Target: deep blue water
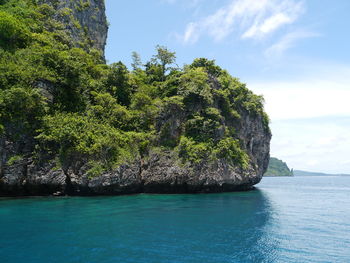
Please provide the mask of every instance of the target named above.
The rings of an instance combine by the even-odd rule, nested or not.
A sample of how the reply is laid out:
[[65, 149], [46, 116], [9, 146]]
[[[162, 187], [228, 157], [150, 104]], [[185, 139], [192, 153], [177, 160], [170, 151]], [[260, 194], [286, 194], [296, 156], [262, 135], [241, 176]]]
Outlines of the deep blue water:
[[238, 193], [188, 195], [142, 195], [111, 197], [1, 199], [0, 204], [0, 263], [22, 262], [29, 263], [36, 262], [61, 263], [96, 262], [100, 263], [111, 262], [116, 263], [139, 262], [200, 263], [213, 262], [217, 263], [238, 262], [350, 262], [350, 177], [296, 177], [292, 178], [264, 178], [255, 191]]

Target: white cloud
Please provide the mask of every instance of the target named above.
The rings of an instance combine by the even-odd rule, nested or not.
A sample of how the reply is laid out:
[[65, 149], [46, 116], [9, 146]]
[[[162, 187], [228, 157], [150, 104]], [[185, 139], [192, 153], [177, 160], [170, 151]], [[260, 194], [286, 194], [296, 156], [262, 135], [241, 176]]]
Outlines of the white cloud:
[[320, 35], [313, 32], [303, 31], [305, 30], [298, 30], [300, 31], [296, 31], [288, 33], [281, 38], [278, 42], [272, 45], [272, 46], [265, 50], [264, 55], [267, 57], [278, 57], [282, 55], [286, 50], [294, 46], [295, 44], [298, 40], [308, 38], [320, 36]]
[[212, 14], [199, 20], [188, 24], [182, 39], [185, 44], [194, 43], [203, 35], [209, 35], [216, 41], [221, 41], [230, 35], [233, 31], [237, 31], [241, 36], [241, 38], [260, 38], [279, 29], [284, 25], [292, 23], [298, 18], [303, 11], [303, 2], [299, 0], [232, 0], [229, 5], [221, 8]]
[[263, 94], [265, 99], [266, 104], [265, 107], [271, 119], [276, 120], [306, 118], [310, 118], [335, 115], [340, 116], [350, 116], [349, 97], [350, 99], [350, 81], [346, 82], [342, 82], [341, 80], [310, 79], [308, 80], [293, 82], [282, 82], [276, 83], [272, 82], [266, 83], [250, 83], [249, 86], [252, 90], [259, 94]]
[[268, 18], [260, 25], [255, 24], [245, 32], [242, 36], [242, 38], [248, 38], [260, 36], [265, 34], [270, 33], [276, 30], [280, 27], [285, 24], [288, 24], [294, 22], [294, 19], [283, 13], [278, 13]]
[[198, 40], [199, 36], [197, 29], [197, 25], [194, 23], [189, 23], [187, 26], [185, 33], [183, 37], [184, 42], [188, 43], [195, 42]]
[[296, 169], [319, 172], [334, 173], [350, 173], [350, 163], [348, 159], [350, 146], [350, 109], [349, 105], [350, 91], [350, 66], [327, 63], [323, 64], [320, 62], [312, 65], [312, 70], [305, 65], [301, 65], [309, 77], [297, 80], [286, 80], [282, 82], [265, 81], [257, 82], [249, 82], [248, 87], [258, 94], [262, 94], [265, 99], [265, 108], [271, 119], [271, 128], [273, 136], [271, 143], [271, 155], [286, 161], [289, 166]]
[[281, 26], [285, 24], [291, 23], [295, 20], [291, 18], [291, 17], [283, 13], [278, 13], [265, 20], [261, 26], [260, 31], [263, 33], [267, 33], [272, 32]]
[[271, 155], [284, 160], [288, 164], [290, 168], [309, 171], [331, 173], [346, 173], [350, 174], [350, 163], [348, 159], [350, 146], [350, 138], [348, 135], [350, 128], [350, 116], [348, 117], [337, 117], [315, 118], [300, 120], [292, 120], [272, 121], [271, 126], [273, 136], [271, 144]]

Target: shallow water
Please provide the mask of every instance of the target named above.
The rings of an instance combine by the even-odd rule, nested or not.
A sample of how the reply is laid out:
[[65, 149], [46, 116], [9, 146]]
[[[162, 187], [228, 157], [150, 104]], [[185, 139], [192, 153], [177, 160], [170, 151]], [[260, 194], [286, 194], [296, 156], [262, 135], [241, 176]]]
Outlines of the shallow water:
[[77, 262], [148, 262], [190, 263], [221, 262], [350, 262], [350, 177], [295, 177], [291, 178], [264, 178], [255, 191], [237, 193], [186, 195], [141, 195], [112, 197], [0, 199], [0, 261], [4, 263], [21, 262], [58, 262], [62, 263]]

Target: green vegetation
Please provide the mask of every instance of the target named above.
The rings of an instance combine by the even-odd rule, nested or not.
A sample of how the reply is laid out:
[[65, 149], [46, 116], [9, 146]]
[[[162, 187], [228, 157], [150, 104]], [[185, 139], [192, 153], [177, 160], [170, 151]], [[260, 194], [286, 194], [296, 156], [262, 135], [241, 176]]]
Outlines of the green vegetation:
[[265, 176], [293, 176], [293, 171], [290, 170], [285, 162], [283, 162], [283, 161], [273, 157], [270, 158], [268, 169], [264, 175]]
[[0, 12], [0, 46], [3, 48], [7, 49], [22, 48], [26, 46], [29, 41], [30, 37], [29, 38], [29, 33], [24, 24], [18, 19], [5, 12]]
[[15, 164], [15, 163], [20, 161], [23, 160], [23, 156], [19, 155], [15, 155], [15, 156], [10, 157], [8, 161], [7, 162], [8, 165], [11, 165]]
[[[64, 26], [55, 20], [56, 13], [52, 6], [45, 4], [39, 6], [35, 0], [1, 0], [0, 6], [0, 132], [10, 141], [17, 144], [21, 152], [35, 156], [36, 161], [58, 158], [60, 167], [69, 168], [79, 161], [89, 165], [89, 176], [96, 176], [121, 164], [142, 156], [154, 148], [169, 149], [176, 151], [182, 161], [197, 164], [219, 158], [227, 159], [231, 164], [246, 168], [250, 159], [235, 134], [234, 128], [227, 129], [227, 122], [233, 128], [239, 121], [242, 112], [261, 117], [268, 130], [268, 119], [263, 110], [263, 98], [254, 94], [243, 84], [216, 65], [213, 61], [201, 58], [182, 68], [174, 67], [176, 55], [165, 47], [157, 46], [155, 55], [144, 65], [137, 53], [133, 52], [133, 70], [129, 70], [121, 61], [107, 66], [101, 58], [101, 52], [87, 47], [74, 45]], [[79, 9], [89, 8], [89, 1], [79, 1]], [[70, 10], [60, 10], [61, 16], [71, 16]]]

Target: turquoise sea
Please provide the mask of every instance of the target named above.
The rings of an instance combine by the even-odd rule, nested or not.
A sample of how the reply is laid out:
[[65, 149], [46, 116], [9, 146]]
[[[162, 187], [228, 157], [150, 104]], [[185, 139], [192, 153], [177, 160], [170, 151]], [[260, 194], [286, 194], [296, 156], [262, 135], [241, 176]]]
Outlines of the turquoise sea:
[[35, 262], [56, 263], [76, 263], [81, 262], [112, 263], [142, 262], [177, 263], [270, 262], [350, 262], [350, 177], [294, 177], [292, 178], [264, 178], [255, 191], [235, 193], [187, 195], [142, 195], [107, 197], [72, 197], [48, 198], [0, 199], [0, 263], [31, 263]]

